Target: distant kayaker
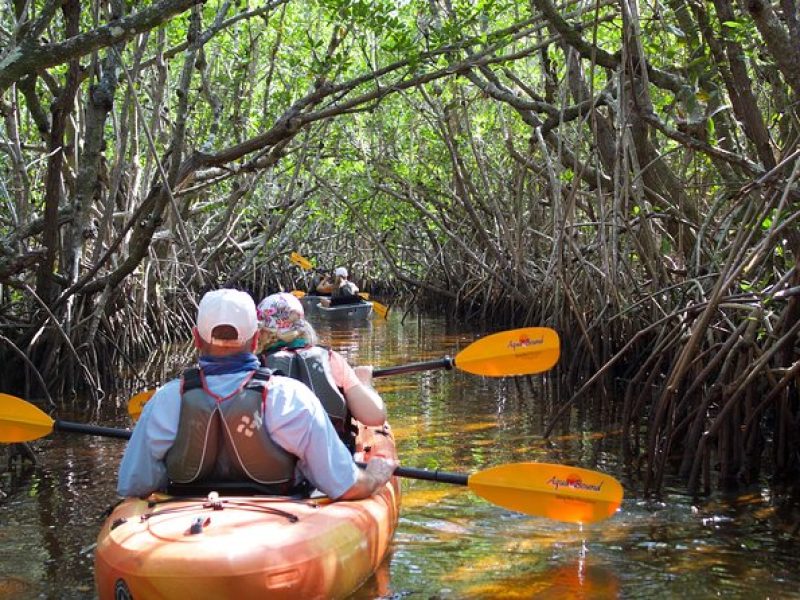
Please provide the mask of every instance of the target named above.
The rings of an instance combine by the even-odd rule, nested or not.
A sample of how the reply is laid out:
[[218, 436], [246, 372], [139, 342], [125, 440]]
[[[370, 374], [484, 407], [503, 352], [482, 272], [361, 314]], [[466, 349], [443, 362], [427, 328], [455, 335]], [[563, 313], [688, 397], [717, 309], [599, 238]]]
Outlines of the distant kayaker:
[[333, 499], [355, 500], [370, 496], [390, 479], [397, 463], [390, 459], [372, 458], [364, 470], [357, 467], [348, 449], [339, 438], [320, 402], [304, 383], [262, 370], [255, 352], [260, 336], [255, 303], [246, 292], [226, 289], [208, 292], [202, 297], [198, 310], [197, 323], [193, 330], [195, 345], [199, 351], [199, 365], [161, 387], [144, 407], [121, 462], [117, 491], [122, 496], [144, 496], [152, 492], [192, 487], [213, 490], [215, 483], [220, 483], [223, 492], [226, 484], [255, 483], [260, 489], [279, 494], [293, 493], [303, 478]]
[[313, 275], [309, 288], [308, 295], [313, 296], [324, 296], [329, 297], [332, 289], [333, 282], [333, 278], [328, 275], [330, 274], [319, 271]]
[[321, 295], [330, 296], [334, 290], [334, 286], [336, 279], [336, 275], [334, 270], [334, 273], [326, 272], [323, 275], [321, 280], [317, 284], [315, 288], [317, 293]]
[[326, 306], [333, 306], [345, 304], [361, 303], [364, 300], [358, 296], [359, 292], [359, 288], [350, 280], [348, 270], [344, 267], [337, 267], [334, 271], [334, 277], [332, 281], [327, 275], [316, 288], [319, 293], [330, 295], [330, 300], [322, 299], [322, 304]]
[[290, 293], [277, 293], [266, 297], [258, 304], [258, 313], [261, 325], [261, 330], [257, 353], [265, 366], [301, 380], [311, 388], [324, 406], [341, 438], [348, 444], [353, 439], [350, 415], [367, 426], [382, 426], [386, 419], [386, 409], [382, 399], [372, 386], [372, 366], [351, 367], [342, 355], [328, 348], [318, 345], [318, 337], [314, 329], [306, 319], [301, 302]]

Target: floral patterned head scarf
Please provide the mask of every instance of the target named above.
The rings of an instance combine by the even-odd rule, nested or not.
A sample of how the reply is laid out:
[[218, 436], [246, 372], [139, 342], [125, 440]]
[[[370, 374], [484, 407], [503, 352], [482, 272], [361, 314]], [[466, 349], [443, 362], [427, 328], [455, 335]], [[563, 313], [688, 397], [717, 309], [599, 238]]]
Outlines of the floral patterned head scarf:
[[299, 300], [289, 293], [282, 292], [268, 296], [261, 301], [257, 308], [258, 317], [262, 327], [280, 337], [290, 333], [295, 332], [302, 335], [307, 330], [307, 324], [304, 318], [304, 310]]

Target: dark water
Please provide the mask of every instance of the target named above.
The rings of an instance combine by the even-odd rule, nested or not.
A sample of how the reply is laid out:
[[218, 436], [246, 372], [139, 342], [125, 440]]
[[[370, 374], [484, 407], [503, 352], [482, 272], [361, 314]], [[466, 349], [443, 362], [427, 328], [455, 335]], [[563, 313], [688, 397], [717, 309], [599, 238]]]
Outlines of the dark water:
[[[471, 472], [496, 464], [523, 461], [561, 462], [605, 471], [622, 480], [627, 495], [619, 512], [609, 520], [582, 528], [506, 511], [477, 498], [463, 487], [404, 479], [401, 519], [391, 554], [382, 569], [353, 597], [360, 600], [375, 598], [445, 599], [542, 598], [800, 598], [800, 512], [790, 513], [767, 488], [730, 498], [713, 498], [698, 506], [676, 492], [658, 503], [640, 500], [636, 482], [626, 480], [617, 462], [615, 432], [565, 432], [546, 442], [541, 437], [544, 409], [557, 401], [546, 396], [543, 376], [498, 381], [457, 371], [437, 371], [375, 380], [388, 405], [403, 465]], [[32, 472], [6, 473], [0, 482], [0, 600], [21, 598], [94, 599], [92, 573], [93, 543], [105, 509], [115, 501], [114, 480], [124, 441], [57, 433], [35, 444], [41, 467]], [[390, 366], [452, 355], [480, 336], [476, 333], [453, 331], [436, 319], [411, 320], [403, 325], [395, 314], [389, 322], [377, 321], [352, 330], [319, 325], [323, 340], [350, 357], [352, 363]], [[107, 399], [97, 412], [103, 425], [127, 426], [126, 398]], [[155, 382], [176, 367], [153, 361], [154, 368], [147, 376]], [[64, 414], [62, 418], [92, 420], [92, 415]]]

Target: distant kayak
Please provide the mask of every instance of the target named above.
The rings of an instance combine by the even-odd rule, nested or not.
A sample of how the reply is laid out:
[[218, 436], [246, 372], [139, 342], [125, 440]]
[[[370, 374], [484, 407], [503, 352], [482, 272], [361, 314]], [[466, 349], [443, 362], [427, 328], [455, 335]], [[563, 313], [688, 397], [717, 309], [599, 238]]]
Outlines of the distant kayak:
[[[302, 499], [262, 496], [230, 496], [185, 498], [153, 496], [147, 500], [127, 499], [115, 508], [103, 525], [98, 538], [95, 562], [95, 577], [99, 600], [245, 599], [331, 599], [347, 597], [363, 584], [379, 566], [387, 552], [397, 524], [400, 505], [400, 488], [396, 477], [371, 498], [357, 501], [332, 502], [326, 498]], [[372, 456], [396, 457], [395, 443], [389, 429], [361, 428], [358, 437], [356, 460], [366, 462]]]
[[322, 304], [318, 304], [315, 309], [315, 315], [330, 321], [364, 321], [370, 318], [373, 311], [373, 306], [372, 302], [365, 301], [357, 303], [326, 307]]

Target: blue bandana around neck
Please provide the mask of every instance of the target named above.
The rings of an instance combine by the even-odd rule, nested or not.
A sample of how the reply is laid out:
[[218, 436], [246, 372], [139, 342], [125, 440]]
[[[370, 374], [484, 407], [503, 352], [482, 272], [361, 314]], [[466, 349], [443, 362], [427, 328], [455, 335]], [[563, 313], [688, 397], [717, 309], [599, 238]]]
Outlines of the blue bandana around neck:
[[203, 372], [207, 376], [252, 371], [259, 368], [260, 362], [255, 354], [247, 352], [224, 356], [201, 356], [199, 359], [199, 365]]

